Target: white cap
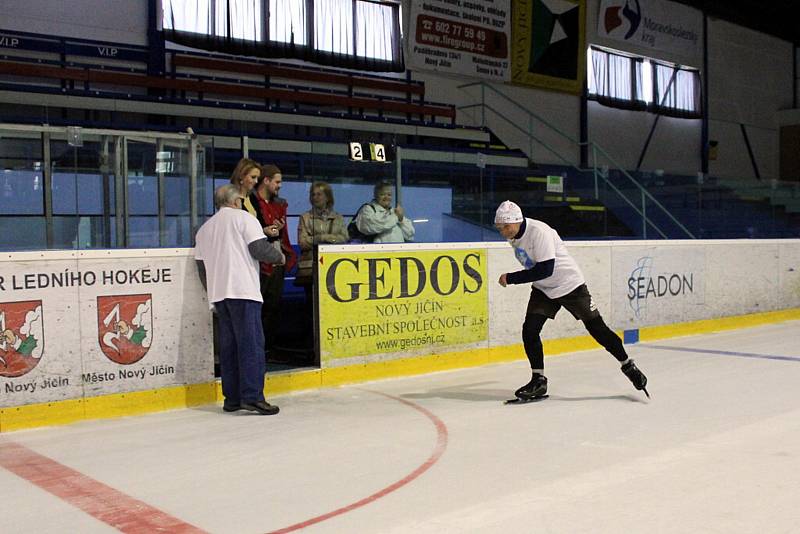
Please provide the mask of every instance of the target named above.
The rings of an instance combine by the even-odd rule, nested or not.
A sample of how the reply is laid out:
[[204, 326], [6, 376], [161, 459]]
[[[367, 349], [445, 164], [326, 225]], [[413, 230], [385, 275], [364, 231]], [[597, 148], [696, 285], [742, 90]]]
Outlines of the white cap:
[[523, 221], [523, 215], [520, 207], [512, 201], [507, 200], [502, 202], [496, 211], [495, 219], [494, 223], [518, 223]]

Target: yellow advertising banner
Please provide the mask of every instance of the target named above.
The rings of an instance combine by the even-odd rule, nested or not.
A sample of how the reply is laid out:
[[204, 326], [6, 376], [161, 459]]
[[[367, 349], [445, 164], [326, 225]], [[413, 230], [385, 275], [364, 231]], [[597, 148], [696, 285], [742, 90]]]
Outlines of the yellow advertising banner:
[[554, 1], [534, 0], [515, 0], [512, 4], [512, 18], [511, 83], [580, 94], [584, 77], [586, 49], [585, 42], [585, 0], [558, 0]]
[[488, 340], [487, 254], [483, 249], [415, 250], [385, 252], [325, 253], [319, 257], [319, 304], [321, 361], [368, 355], [430, 349], [437, 352], [443, 347], [468, 344]]

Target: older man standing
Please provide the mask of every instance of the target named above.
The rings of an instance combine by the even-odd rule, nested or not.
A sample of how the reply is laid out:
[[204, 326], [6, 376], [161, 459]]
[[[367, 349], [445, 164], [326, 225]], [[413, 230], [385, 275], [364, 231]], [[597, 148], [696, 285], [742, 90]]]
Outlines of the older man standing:
[[282, 253], [271, 245], [257, 219], [241, 209], [242, 197], [237, 186], [230, 184], [216, 189], [214, 198], [218, 212], [202, 225], [196, 236], [195, 257], [201, 280], [207, 291], [210, 305], [216, 311], [219, 321], [219, 349], [222, 389], [224, 397], [223, 411], [232, 412], [242, 409], [265, 415], [273, 415], [279, 413], [279, 408], [266, 402], [263, 393], [266, 368], [264, 354], [264, 334], [261, 321], [262, 299], [259, 280], [259, 261], [275, 264], [283, 264], [285, 259]]

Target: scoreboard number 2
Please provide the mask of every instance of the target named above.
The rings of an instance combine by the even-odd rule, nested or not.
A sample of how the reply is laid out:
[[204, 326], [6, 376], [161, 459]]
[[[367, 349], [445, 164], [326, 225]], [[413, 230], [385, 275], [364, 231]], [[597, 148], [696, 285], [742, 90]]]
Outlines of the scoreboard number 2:
[[352, 160], [359, 161], [363, 161], [364, 157], [362, 148], [361, 143], [357, 142], [349, 142], [350, 158]]

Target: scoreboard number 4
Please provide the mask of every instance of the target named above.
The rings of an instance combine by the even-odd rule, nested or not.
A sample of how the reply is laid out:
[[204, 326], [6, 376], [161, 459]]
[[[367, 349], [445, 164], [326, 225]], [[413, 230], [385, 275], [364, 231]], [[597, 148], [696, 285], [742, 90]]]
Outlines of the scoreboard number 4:
[[382, 162], [386, 162], [386, 154], [385, 149], [383, 144], [370, 143], [370, 155], [372, 160]]

